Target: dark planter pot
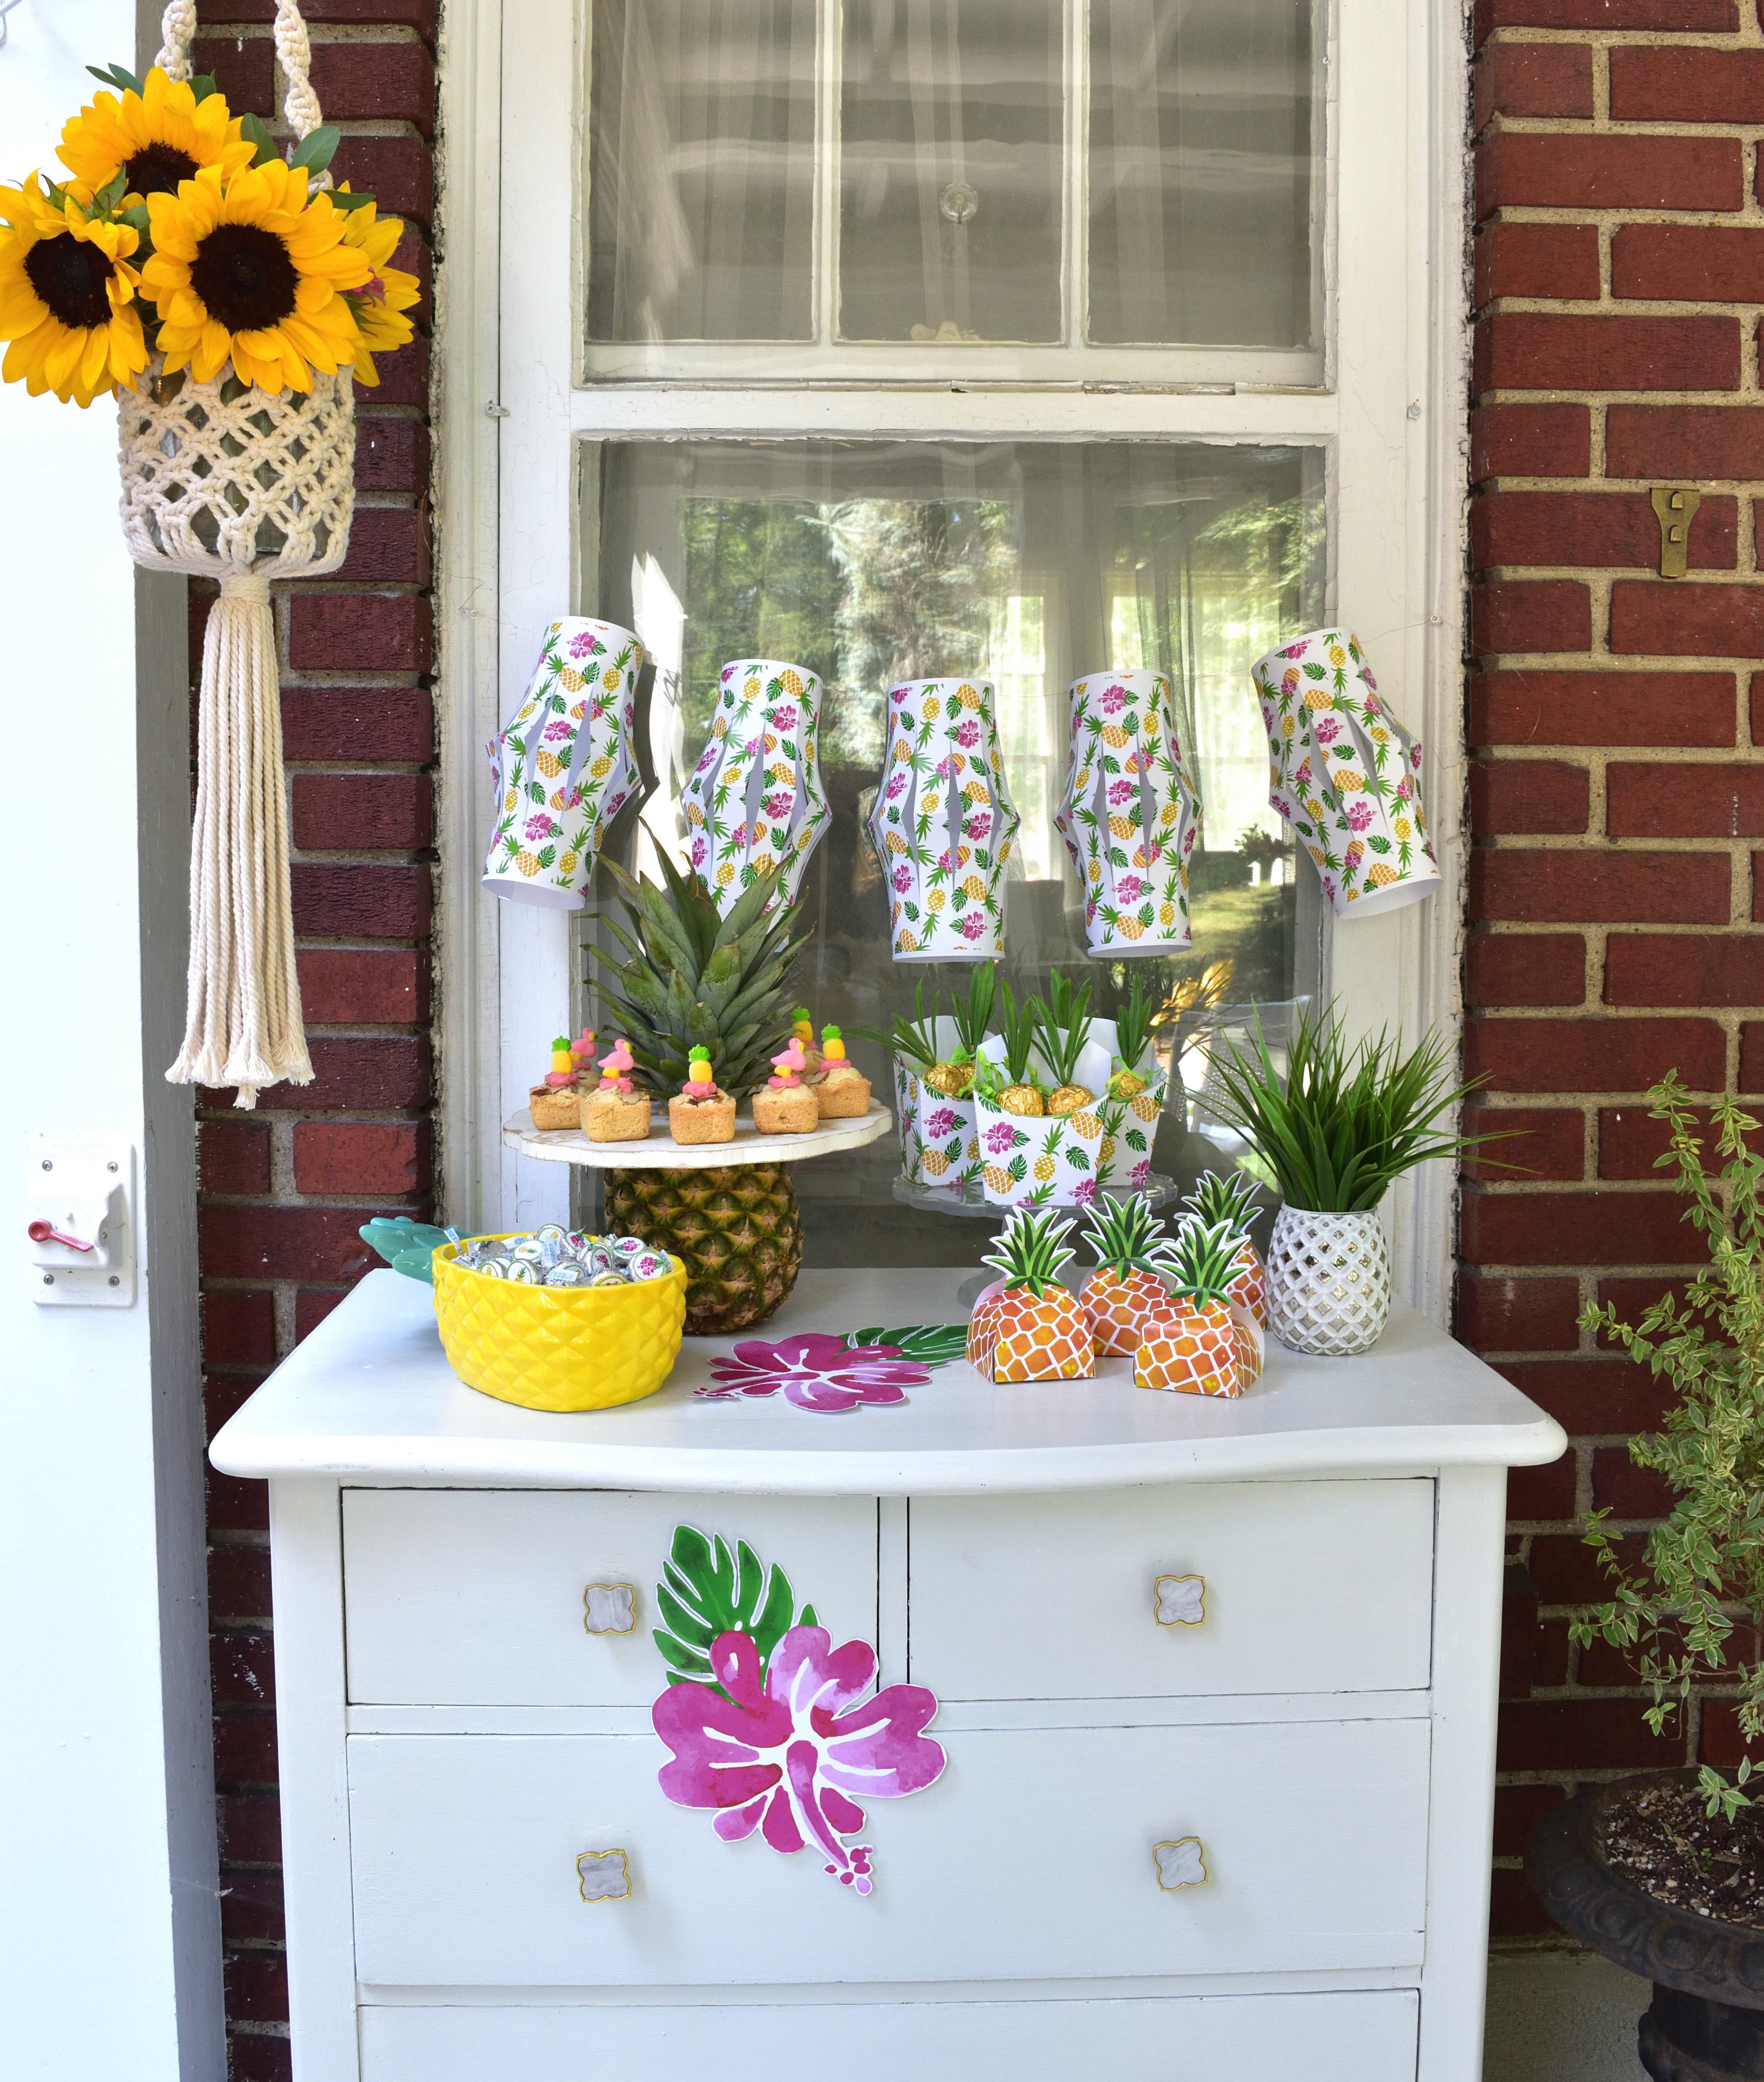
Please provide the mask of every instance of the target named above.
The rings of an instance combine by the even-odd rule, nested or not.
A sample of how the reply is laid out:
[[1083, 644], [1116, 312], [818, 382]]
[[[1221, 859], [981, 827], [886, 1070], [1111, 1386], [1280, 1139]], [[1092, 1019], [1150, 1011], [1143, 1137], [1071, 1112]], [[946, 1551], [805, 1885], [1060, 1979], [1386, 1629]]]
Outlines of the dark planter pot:
[[1550, 1814], [1533, 1831], [1525, 1850], [1525, 1871], [1534, 1892], [1554, 1920], [1604, 1957], [1653, 1983], [1652, 2003], [1639, 2023], [1638, 2049], [1642, 2067], [1657, 2082], [1764, 2082], [1764, 1932], [1698, 1916], [1657, 1901], [1606, 1863], [1596, 1846], [1601, 1811], [1614, 1799], [1648, 1785], [1693, 1777], [1688, 1772], [1648, 1773], [1582, 1792]]

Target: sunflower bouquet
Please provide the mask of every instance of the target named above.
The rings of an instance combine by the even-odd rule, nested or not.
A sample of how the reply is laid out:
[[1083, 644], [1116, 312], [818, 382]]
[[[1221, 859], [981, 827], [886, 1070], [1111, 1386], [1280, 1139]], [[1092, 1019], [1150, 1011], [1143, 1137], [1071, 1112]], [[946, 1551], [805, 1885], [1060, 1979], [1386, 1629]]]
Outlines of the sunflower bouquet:
[[0, 187], [0, 377], [86, 407], [95, 398], [141, 390], [145, 376], [163, 388], [182, 373], [274, 395], [311, 390], [314, 370], [376, 385], [374, 356], [405, 344], [415, 331], [408, 312], [420, 294], [416, 276], [389, 264], [405, 226], [347, 185], [330, 192], [327, 170], [340, 138], [335, 127], [314, 127], [284, 158], [265, 124], [254, 115], [234, 116], [211, 77], [176, 79], [158, 64], [141, 80], [120, 66], [90, 70], [105, 87], [65, 126], [58, 150], [65, 177], [49, 180], [35, 171], [17, 187]]

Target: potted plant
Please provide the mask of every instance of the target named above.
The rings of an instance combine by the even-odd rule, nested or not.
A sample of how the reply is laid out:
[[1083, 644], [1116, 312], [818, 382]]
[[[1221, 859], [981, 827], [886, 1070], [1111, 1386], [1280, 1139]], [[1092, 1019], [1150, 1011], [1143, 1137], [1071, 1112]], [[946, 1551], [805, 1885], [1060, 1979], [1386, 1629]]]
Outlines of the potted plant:
[[[1631, 1439], [1631, 1460], [1665, 1479], [1676, 1498], [1633, 1566], [1624, 1559], [1603, 1511], [1591, 1514], [1585, 1532], [1615, 1595], [1573, 1618], [1570, 1633], [1583, 1646], [1603, 1642], [1625, 1654], [1650, 1693], [1644, 1717], [1657, 1734], [1679, 1719], [1695, 1687], [1720, 1675], [1734, 1685], [1739, 1732], [1749, 1747], [1764, 1730], [1764, 1163], [1747, 1145], [1760, 1125], [1728, 1098], [1711, 1109], [1718, 1168], [1711, 1177], [1695, 1115], [1674, 1073], [1650, 1091], [1650, 1117], [1669, 1124], [1671, 1142], [1657, 1165], [1673, 1170], [1709, 1258], [1680, 1300], [1667, 1292], [1631, 1328], [1611, 1308], [1589, 1308], [1581, 1321], [1670, 1384], [1675, 1397], [1660, 1431]], [[1764, 2076], [1764, 1810], [1748, 1791], [1749, 1759], [1729, 1775], [1707, 1764], [1588, 1787], [1545, 1818], [1527, 1843], [1525, 1868], [1535, 1892], [1556, 1920], [1605, 1956], [1654, 1982], [1652, 2004], [1639, 2025], [1640, 2059], [1650, 2076], [1685, 2082]]]
[[1327, 1015], [1305, 1014], [1294, 1033], [1285, 1073], [1277, 1070], [1257, 1022], [1256, 1058], [1223, 1048], [1215, 1061], [1215, 1114], [1247, 1137], [1278, 1184], [1284, 1202], [1275, 1220], [1267, 1263], [1270, 1328], [1294, 1351], [1343, 1356], [1368, 1349], [1383, 1332], [1391, 1303], [1391, 1260], [1378, 1209], [1389, 1186], [1404, 1173], [1434, 1157], [1454, 1160], [1495, 1136], [1465, 1136], [1442, 1123], [1481, 1080], [1454, 1085], [1444, 1042], [1432, 1035], [1408, 1054], [1383, 1031], [1350, 1047]]

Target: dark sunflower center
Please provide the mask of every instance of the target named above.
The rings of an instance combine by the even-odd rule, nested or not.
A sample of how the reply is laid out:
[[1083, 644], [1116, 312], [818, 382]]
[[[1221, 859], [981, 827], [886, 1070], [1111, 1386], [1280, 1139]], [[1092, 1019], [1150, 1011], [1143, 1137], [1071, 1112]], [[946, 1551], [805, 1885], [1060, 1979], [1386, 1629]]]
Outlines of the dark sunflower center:
[[157, 192], [175, 194], [180, 182], [195, 178], [199, 170], [196, 162], [186, 153], [163, 142], [153, 142], [144, 146], [126, 162], [128, 192], [145, 196]]
[[222, 224], [203, 238], [190, 271], [192, 285], [213, 318], [233, 332], [269, 328], [290, 315], [296, 308], [297, 272], [283, 241], [272, 232], [250, 225]]
[[113, 270], [98, 247], [66, 234], [36, 242], [25, 254], [23, 268], [33, 289], [57, 318], [70, 329], [97, 327], [107, 322], [111, 312], [106, 286]]

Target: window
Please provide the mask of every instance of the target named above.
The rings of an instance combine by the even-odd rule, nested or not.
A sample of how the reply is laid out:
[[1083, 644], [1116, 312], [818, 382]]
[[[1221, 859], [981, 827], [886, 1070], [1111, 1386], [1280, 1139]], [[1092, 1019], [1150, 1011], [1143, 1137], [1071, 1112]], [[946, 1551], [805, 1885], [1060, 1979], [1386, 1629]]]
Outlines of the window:
[[[679, 790], [701, 745], [718, 668], [739, 655], [793, 657], [824, 677], [821, 768], [836, 818], [803, 885], [815, 930], [809, 993], [820, 1017], [877, 1025], [962, 971], [891, 962], [881, 879], [862, 828], [890, 681], [957, 670], [993, 681], [1008, 779], [1024, 821], [1007, 899], [1006, 967], [1032, 984], [1056, 964], [1092, 976], [1109, 1001], [1118, 978], [1085, 955], [1071, 869], [1052, 819], [1063, 783], [1067, 683], [1097, 667], [1157, 666], [1176, 686], [1206, 812], [1189, 954], [1161, 963], [1171, 985], [1227, 961], [1232, 1018], [1321, 989], [1356, 1026], [1422, 1026], [1449, 1000], [1449, 937], [1411, 911], [1329, 931], [1313, 877], [1267, 804], [1267, 752], [1247, 667], [1278, 640], [1339, 613], [1366, 640], [1383, 685], [1432, 748], [1436, 789], [1456, 782], [1434, 723], [1450, 712], [1457, 609], [1450, 541], [1429, 524], [1430, 281], [1425, 222], [1429, 23], [1412, 0], [526, 0], [503, 17], [497, 660], [503, 716], [519, 701], [543, 623], [562, 610], [601, 613], [637, 629], [653, 663], [639, 719], [654, 785], [607, 841], [625, 859], [683, 840]], [[503, 908], [496, 926], [498, 1116], [513, 1111], [583, 976], [582, 942], [600, 929], [596, 902], [572, 920]], [[877, 1144], [865, 1165], [805, 1168], [812, 1263], [977, 1254], [984, 1224], [924, 1225], [888, 1200], [891, 1146]], [[560, 1181], [507, 1163], [500, 1195], [510, 1220], [561, 1211]], [[1175, 1104], [1159, 1139], [1159, 1169], [1193, 1170], [1192, 1116]], [[1183, 1067], [1190, 1098], [1204, 1099], [1205, 1041]]]

